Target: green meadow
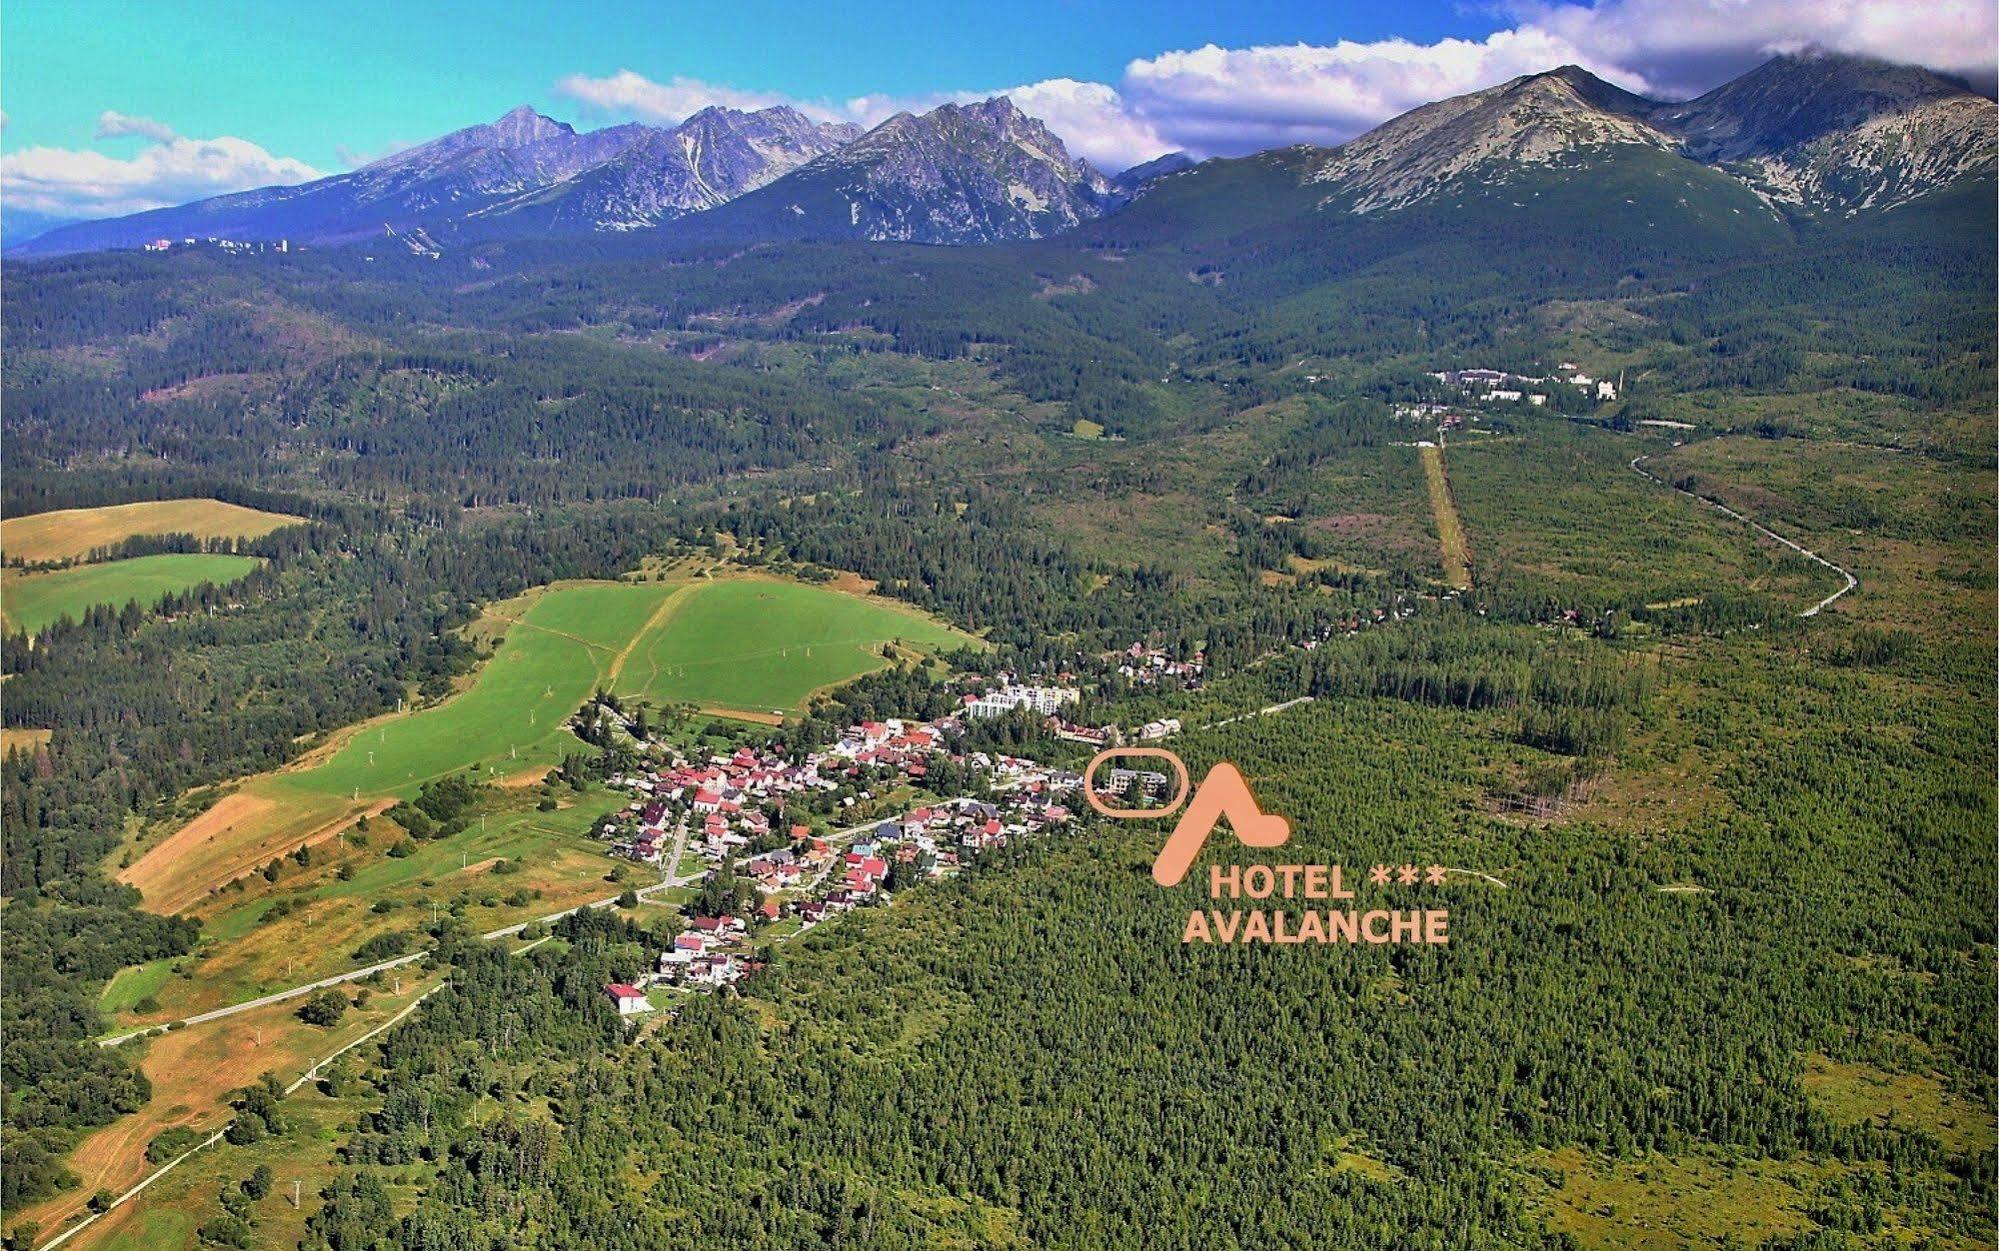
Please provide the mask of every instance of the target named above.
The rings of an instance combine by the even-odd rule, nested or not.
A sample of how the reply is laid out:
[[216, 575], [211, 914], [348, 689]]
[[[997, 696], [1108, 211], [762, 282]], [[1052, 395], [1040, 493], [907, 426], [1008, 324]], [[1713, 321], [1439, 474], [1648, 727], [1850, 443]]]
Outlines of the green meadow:
[[99, 1010], [110, 1016], [130, 1012], [139, 1001], [154, 996], [166, 985], [173, 974], [173, 959], [161, 959], [121, 969], [106, 986], [100, 997]]
[[209, 582], [220, 586], [242, 578], [259, 564], [256, 558], [226, 554], [168, 553], [131, 558], [40, 573], [7, 572], [0, 576], [4, 617], [9, 628], [35, 633], [65, 616], [76, 620], [96, 604], [120, 607], [134, 600], [148, 607], [165, 594], [184, 591]]
[[410, 795], [424, 781], [484, 763], [503, 775], [554, 765], [581, 745], [565, 727], [566, 720], [612, 672], [620, 652], [636, 637], [675, 588], [662, 585], [594, 583], [560, 586], [538, 596], [510, 626], [505, 637], [470, 687], [438, 706], [375, 724], [349, 739], [332, 757], [318, 767], [283, 776], [288, 787], [313, 793], [351, 796]]
[[972, 644], [971, 637], [899, 605], [806, 584], [756, 579], [695, 584], [640, 641], [620, 673], [616, 691], [660, 703], [682, 702], [754, 712], [796, 711], [816, 691], [882, 667], [884, 643], [924, 653]]
[[540, 590], [490, 609], [487, 625], [505, 632], [470, 684], [438, 705], [382, 717], [335, 737], [325, 749], [298, 765], [251, 779], [188, 824], [148, 845], [117, 877], [141, 890], [151, 908], [178, 912], [303, 843], [323, 841], [351, 818], [415, 794], [424, 782], [469, 769], [493, 780], [538, 775], [585, 748], [566, 726], [570, 717], [598, 687], [661, 703], [690, 702], [753, 716], [800, 707], [812, 692], [882, 666], [887, 642], [921, 652], [972, 642], [970, 637], [902, 607], [825, 588], [763, 577], [658, 583], [567, 583]]

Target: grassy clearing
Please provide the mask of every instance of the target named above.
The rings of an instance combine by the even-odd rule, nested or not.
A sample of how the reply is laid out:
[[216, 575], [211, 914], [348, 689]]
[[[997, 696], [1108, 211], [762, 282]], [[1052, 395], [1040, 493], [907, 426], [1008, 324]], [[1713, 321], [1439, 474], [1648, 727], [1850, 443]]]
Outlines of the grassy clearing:
[[[344, 1131], [379, 1102], [370, 1089], [350, 1081], [336, 1098], [306, 1087], [284, 1101], [287, 1133], [241, 1147], [222, 1142], [197, 1155], [148, 1189], [142, 1200], [118, 1209], [66, 1245], [93, 1251], [189, 1251], [202, 1245], [196, 1230], [223, 1213], [217, 1193], [226, 1187], [238, 1187], [260, 1163], [273, 1169], [273, 1191], [249, 1207], [257, 1246], [291, 1247], [303, 1237], [305, 1220], [320, 1207], [319, 1195], [342, 1169], [334, 1152]], [[392, 1174], [384, 1178], [400, 1199], [405, 1189]], [[299, 1208], [292, 1207], [293, 1182], [302, 1201]]]
[[[1690, 476], [1700, 491], [1854, 570], [1862, 587], [1838, 602], [1837, 615], [1885, 627], [1900, 627], [1932, 618], [1946, 601], [1951, 615], [1989, 634], [1993, 618], [1989, 555], [1999, 538], [1993, 525], [1991, 471], [1980, 461], [1927, 457], [1874, 447], [1824, 444], [1805, 440], [1717, 436], [1656, 454], [1646, 466], [1671, 481]], [[1824, 595], [1840, 585], [1836, 576], [1821, 569], [1815, 583]]]
[[[392, 931], [423, 931], [436, 915], [453, 915], [478, 934], [619, 893], [605, 875], [617, 866], [587, 832], [596, 819], [624, 803], [624, 795], [598, 788], [558, 811], [536, 811], [530, 792], [509, 795], [507, 805], [453, 836], [420, 843], [409, 857], [388, 856], [388, 849], [403, 833], [387, 821], [376, 821], [363, 844], [324, 843], [309, 869], [295, 869], [272, 884], [257, 876], [243, 892], [225, 891], [193, 909], [202, 922], [202, 946], [182, 976], [167, 978], [153, 993], [159, 1007], [141, 1014], [125, 1006], [117, 1021], [122, 1029], [177, 1019], [373, 963], [354, 955], [367, 940]], [[517, 870], [498, 874], [493, 866], [504, 858]], [[279, 900], [286, 901], [285, 915], [271, 915]], [[407, 949], [414, 952], [429, 939], [415, 938]]]
[[590, 582], [552, 589], [495, 608], [508, 615], [505, 637], [468, 687], [439, 706], [377, 719], [341, 735], [293, 768], [257, 777], [139, 857], [117, 875], [143, 892], [148, 907], [160, 911], [186, 910], [230, 881], [303, 844], [323, 842], [360, 816], [414, 794], [425, 781], [468, 768], [491, 778], [543, 772], [583, 746], [565, 726], [566, 719], [610, 673], [611, 663], [673, 587]]
[[661, 586], [599, 583], [564, 586], [540, 596], [515, 622], [472, 686], [440, 706], [378, 723], [355, 735], [317, 767], [284, 775], [296, 792], [335, 796], [409, 794], [425, 781], [480, 764], [506, 776], [556, 764], [578, 744], [562, 723], [584, 701], [622, 647], [642, 628], [667, 592]]
[[64, 1161], [82, 1179], [79, 1187], [10, 1215], [12, 1221], [35, 1220], [47, 1236], [82, 1212], [90, 1196], [99, 1189], [122, 1193], [154, 1168], [144, 1160], [147, 1146], [162, 1131], [179, 1125], [210, 1133], [230, 1120], [229, 1097], [267, 1072], [274, 1072], [287, 1083], [334, 1049], [380, 1025], [436, 981], [412, 974], [399, 997], [383, 989], [372, 991], [365, 1006], [347, 1011], [340, 1024], [330, 1029], [306, 1025], [293, 1016], [297, 1003], [278, 1004], [129, 1044], [146, 1048], [139, 1066], [153, 1084], [152, 1098], [144, 1108], [102, 1127], [85, 1137]]
[[190, 534], [200, 538], [256, 538], [304, 519], [258, 510], [211, 499], [180, 499], [48, 512], [0, 520], [0, 550], [7, 558], [32, 563], [83, 558], [95, 549], [143, 535]]
[[[1781, 604], [1806, 607], [1830, 591], [1831, 575], [1712, 509], [1644, 479], [1630, 469], [1629, 460], [1645, 452], [1663, 453], [1671, 446], [1661, 440], [1631, 437], [1549, 418], [1514, 417], [1525, 432], [1459, 443], [1451, 448], [1450, 478], [1455, 500], [1467, 526], [1480, 534], [1481, 576], [1530, 579], [1560, 596], [1571, 593], [1652, 603], [1715, 595], [1761, 593]], [[1652, 471], [1670, 479], [1673, 470], [1654, 461]]]
[[1811, 1099], [1834, 1121], [1844, 1124], [1870, 1124], [1882, 1128], [1917, 1128], [1934, 1136], [1949, 1150], [1971, 1156], [1989, 1156], [1995, 1147], [1995, 1128], [1990, 1115], [1973, 1101], [1955, 1096], [1938, 1078], [1926, 1074], [1894, 1073], [1868, 1064], [1837, 1062], [1823, 1055], [1809, 1055], [1802, 1085]]
[[1809, 1227], [1806, 1210], [1817, 1169], [1808, 1163], [1747, 1160], [1738, 1162], [1700, 1156], [1655, 1157], [1637, 1161], [1608, 1161], [1575, 1148], [1533, 1153], [1529, 1163], [1545, 1187], [1532, 1187], [1529, 1197], [1554, 1229], [1568, 1234], [1585, 1248], [1614, 1248], [1649, 1251], [1725, 1245], [1750, 1246]]
[[0, 729], [0, 757], [15, 751], [31, 751], [51, 740], [53, 732], [45, 728], [29, 728], [8, 727]]
[[119, 971], [106, 986], [100, 997], [99, 1010], [109, 1016], [133, 1012], [135, 1003], [158, 994], [173, 975], [174, 960], [160, 959], [141, 965], [131, 966]]
[[0, 615], [9, 630], [37, 632], [64, 617], [79, 621], [89, 609], [100, 604], [120, 607], [134, 600], [148, 607], [167, 594], [185, 591], [207, 582], [222, 586], [241, 578], [259, 565], [256, 558], [223, 554], [172, 553], [145, 556], [40, 573], [0, 572]]
[[1469, 542], [1454, 501], [1444, 462], [1442, 447], [1427, 446], [1419, 448], [1425, 478], [1427, 495], [1436, 524], [1445, 579], [1450, 586], [1469, 590], [1471, 583]]
[[[439, 915], [453, 916], [477, 934], [611, 896], [619, 889], [605, 880], [614, 865], [587, 832], [597, 819], [626, 802], [624, 795], [599, 788], [583, 795], [565, 794], [566, 806], [554, 812], [538, 812], [536, 791], [502, 791], [465, 831], [448, 838], [416, 843], [413, 855], [392, 858], [386, 850], [404, 834], [387, 820], [373, 822], [367, 833], [319, 845], [307, 869], [287, 860], [275, 884], [253, 874], [243, 888], [207, 897], [188, 911], [203, 922], [203, 943], [178, 976], [161, 974], [149, 993], [158, 1006], [142, 1013], [133, 1009], [141, 994], [125, 992], [140, 970], [125, 969], [111, 985], [120, 995], [101, 1004], [120, 1030], [175, 1020], [372, 963], [354, 954], [366, 941], [396, 931], [422, 931]], [[414, 936], [407, 949], [413, 952], [429, 940]], [[515, 871], [493, 872], [502, 859]]]
[[972, 643], [970, 637], [899, 605], [816, 586], [765, 579], [740, 579], [693, 585], [650, 625], [619, 670], [616, 690], [660, 703], [680, 702], [754, 712], [799, 709], [814, 691], [854, 678], [887, 663], [880, 650], [885, 643], [927, 652]]

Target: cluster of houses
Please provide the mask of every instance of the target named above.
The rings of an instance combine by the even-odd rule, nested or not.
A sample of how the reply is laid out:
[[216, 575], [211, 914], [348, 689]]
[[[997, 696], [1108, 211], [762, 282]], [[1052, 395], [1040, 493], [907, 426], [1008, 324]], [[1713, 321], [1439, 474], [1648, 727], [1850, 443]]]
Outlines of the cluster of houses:
[[212, 237], [199, 238], [190, 236], [177, 241], [167, 238], [159, 238], [141, 245], [145, 252], [165, 252], [177, 246], [188, 247], [203, 245], [215, 247], [225, 252], [246, 254], [271, 252], [289, 253], [289, 240], [283, 239], [272, 241], [241, 241]]
[[[799, 798], [880, 777], [883, 770], [911, 783], [924, 784], [940, 754], [985, 774], [1001, 787], [1020, 787], [1042, 776], [1041, 766], [1032, 760], [987, 752], [949, 753], [950, 741], [962, 733], [965, 723], [952, 716], [927, 723], [901, 720], [865, 721], [845, 728], [835, 743], [796, 762], [769, 750], [747, 747], [697, 763], [676, 758], [653, 769], [611, 777], [608, 785], [635, 793], [626, 810], [607, 819], [597, 830], [613, 855], [648, 864], [663, 864], [677, 839], [686, 837], [686, 850], [712, 863], [752, 856], [749, 874], [768, 890], [785, 889], [812, 866], [810, 846], [796, 856], [781, 849], [801, 842], [805, 826], [779, 831], [772, 818]], [[874, 799], [874, 790], [863, 787], [840, 799], [842, 809]]]
[[856, 769], [865, 766], [891, 768], [919, 781], [928, 774], [928, 757], [944, 746], [947, 738], [961, 731], [964, 724], [952, 717], [928, 723], [912, 722], [891, 718], [884, 721], [866, 721], [847, 727], [836, 742], [814, 761], [830, 760], [843, 762], [843, 768]]
[[1164, 772], [1116, 767], [1101, 772], [1095, 789], [1099, 795], [1112, 800], [1164, 800], [1170, 793], [1171, 780]]
[[1118, 727], [1110, 725], [1098, 726], [1087, 726], [1058, 716], [1051, 719], [1051, 728], [1058, 738], [1097, 748], [1113, 745], [1122, 741], [1122, 732]]
[[647, 986], [665, 985], [691, 990], [710, 990], [733, 984], [759, 971], [764, 965], [752, 954], [747, 943], [748, 927], [740, 918], [728, 915], [690, 918], [687, 926], [658, 957], [655, 972], [640, 982], [606, 984], [605, 995], [612, 1000], [621, 1015], [635, 1015], [651, 1010]]
[[1136, 685], [1150, 685], [1165, 679], [1179, 679], [1187, 690], [1199, 689], [1206, 669], [1204, 653], [1196, 652], [1186, 659], [1176, 658], [1162, 649], [1135, 642], [1122, 651], [1110, 653], [1103, 658], [1116, 672]]
[[1571, 385], [1600, 401], [1617, 399], [1618, 383], [1605, 379], [1596, 379], [1581, 371], [1571, 362], [1561, 362], [1554, 376], [1543, 377], [1520, 375], [1505, 371], [1481, 368], [1451, 369], [1434, 372], [1430, 375], [1447, 386], [1458, 388], [1482, 400], [1493, 402], [1518, 402], [1523, 399], [1535, 406], [1546, 405], [1549, 392], [1530, 389], [1552, 383]]
[[[753, 916], [694, 916], [644, 980], [606, 985], [605, 992], [624, 1016], [649, 1011], [648, 986], [667, 985], [686, 990], [712, 990], [754, 975], [761, 966], [749, 940], [758, 927], [796, 917], [799, 933], [851, 909], [888, 901], [891, 884], [955, 874], [980, 853], [1069, 824], [1082, 777], [1019, 757], [973, 752], [958, 758], [989, 776], [993, 799], [961, 797], [920, 805], [896, 817], [833, 834], [815, 835], [807, 825], [791, 825], [768, 847], [737, 863], [737, 871], [755, 882], [761, 897]], [[637, 804], [642, 833], [620, 843], [620, 848], [663, 843], [669, 805], [692, 794], [688, 809], [717, 797], [727, 804], [727, 790], [787, 784], [780, 763], [746, 750], [700, 767], [677, 764], [651, 777], [614, 779], [646, 795]], [[793, 769], [789, 782], [808, 785], [832, 770], [831, 761], [850, 760], [912, 734], [942, 751], [941, 741], [914, 732], [928, 727], [893, 721], [852, 727], [841, 740], [852, 753], [820, 752]]]
[[747, 950], [748, 927], [744, 920], [726, 915], [691, 917], [687, 926], [674, 940], [673, 945], [659, 955], [654, 981], [691, 988], [714, 988], [732, 984], [756, 972], [762, 966]]
[[609, 778], [612, 787], [631, 790], [637, 795], [622, 818], [609, 819], [600, 829], [599, 835], [612, 843], [612, 854], [651, 864], [660, 864], [683, 829], [695, 854], [716, 862], [769, 839], [773, 829], [768, 811], [782, 808], [795, 796], [838, 788], [838, 779], [823, 775], [816, 757], [797, 765], [772, 752], [743, 747], [729, 755], [717, 755], [702, 763], [676, 760], [656, 770]]

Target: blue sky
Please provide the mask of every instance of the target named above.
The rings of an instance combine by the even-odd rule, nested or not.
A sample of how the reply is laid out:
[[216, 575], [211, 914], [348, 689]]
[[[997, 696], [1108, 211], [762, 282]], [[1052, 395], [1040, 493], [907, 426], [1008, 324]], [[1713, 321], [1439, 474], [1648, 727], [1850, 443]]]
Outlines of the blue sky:
[[593, 0], [558, 5], [511, 0], [474, 4], [187, 1], [164, 6], [90, 0], [11, 0], [0, 11], [8, 121], [3, 146], [87, 146], [103, 109], [160, 119], [186, 135], [238, 135], [322, 167], [337, 166], [339, 150], [371, 151], [485, 120], [525, 101], [565, 119], [579, 112], [554, 86], [570, 74], [610, 75], [623, 67], [662, 81], [678, 75], [743, 89], [838, 100], [875, 92], [906, 96], [999, 88], [1058, 77], [1114, 83], [1128, 61], [1167, 49], [1403, 36], [1424, 40], [1492, 28], [1443, 4], [1377, 5], [1349, 3], [1168, 1], [1144, 5], [1090, 0], [1027, 0], [949, 7], [904, 0], [873, 4], [729, 3], [637, 5]]
[[1225, 156], [1290, 142], [1336, 143], [1410, 107], [1572, 61], [1661, 99], [1695, 95], [1778, 51], [1819, 45], [1931, 65], [1990, 85], [1996, 25], [1990, 0], [1493, 0], [1489, 3], [1335, 0], [1153, 0], [1034, 0], [960, 5], [897, 0], [832, 4], [770, 0], [696, 5], [492, 0], [482, 4], [213, 0], [144, 5], [106, 0], [12, 0], [0, 9], [1, 192], [11, 218], [103, 216], [333, 172], [527, 103], [582, 128], [633, 119], [670, 124], [708, 102], [747, 108], [789, 102], [822, 117], [873, 124], [894, 111], [1006, 91], [1083, 155], [1111, 170], [1173, 149]]

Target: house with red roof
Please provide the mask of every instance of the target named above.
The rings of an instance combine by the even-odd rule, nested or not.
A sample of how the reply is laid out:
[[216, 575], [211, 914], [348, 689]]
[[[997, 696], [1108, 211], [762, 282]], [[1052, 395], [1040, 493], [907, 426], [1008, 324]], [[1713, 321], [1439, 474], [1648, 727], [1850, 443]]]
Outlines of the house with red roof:
[[650, 1005], [643, 991], [629, 984], [613, 983], [605, 985], [605, 993], [614, 1003], [620, 1016], [629, 1016], [647, 1011]]

